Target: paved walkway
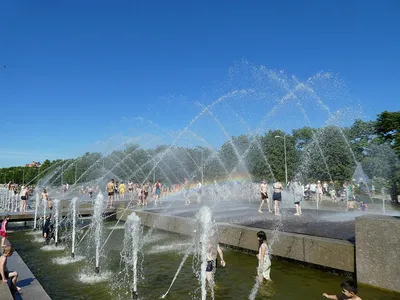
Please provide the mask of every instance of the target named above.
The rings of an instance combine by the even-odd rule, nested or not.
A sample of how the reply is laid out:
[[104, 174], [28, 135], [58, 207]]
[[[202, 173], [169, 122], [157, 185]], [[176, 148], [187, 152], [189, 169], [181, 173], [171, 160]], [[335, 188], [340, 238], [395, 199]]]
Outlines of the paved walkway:
[[[12, 256], [8, 260], [7, 266], [9, 270], [14, 270], [18, 272], [18, 280], [17, 285], [22, 288], [21, 293], [16, 293], [15, 298], [17, 300], [21, 299], [26, 300], [51, 300], [51, 299], [32, 273], [18, 254], [17, 252], [14, 252]], [[0, 299], [3, 299], [2, 295], [0, 295]]]
[[[304, 207], [310, 207], [310, 205], [303, 205], [303, 214], [300, 216], [294, 216], [295, 208], [285, 208], [281, 209], [281, 216], [276, 216], [272, 213], [269, 213], [265, 205], [263, 209], [263, 214], [258, 213], [258, 203], [233, 202], [221, 202], [214, 208], [213, 213], [214, 219], [218, 222], [224, 222], [253, 227], [317, 236], [346, 240], [354, 243], [355, 237], [355, 217], [366, 214], [360, 211], [347, 212], [345, 207], [325, 207], [322, 205], [319, 210]], [[196, 203], [189, 206], [184, 205], [181, 201], [172, 203], [165, 202], [159, 207], [148, 207], [143, 210], [159, 213], [162, 213], [185, 217], [194, 217], [201, 206]]]

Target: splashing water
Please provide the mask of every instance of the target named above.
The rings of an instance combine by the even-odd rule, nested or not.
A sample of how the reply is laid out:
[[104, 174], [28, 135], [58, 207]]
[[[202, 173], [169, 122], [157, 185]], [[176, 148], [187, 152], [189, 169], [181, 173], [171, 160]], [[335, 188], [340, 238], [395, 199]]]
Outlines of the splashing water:
[[39, 192], [37, 191], [36, 190], [35, 197], [35, 213], [33, 229], [36, 229], [37, 223], [38, 212], [39, 208], [40, 200]]
[[163, 299], [167, 296], [173, 285], [181, 270], [184, 264], [191, 252], [192, 244], [189, 249], [186, 252], [182, 260], [174, 277], [166, 293], [162, 295], [161, 299], [162, 298]]
[[256, 277], [255, 283], [251, 291], [248, 299], [250, 300], [254, 300], [258, 292], [260, 285], [259, 279], [260, 278]]
[[72, 216], [72, 240], [71, 253], [71, 257], [74, 258], [75, 256], [75, 248], [76, 232], [76, 228], [77, 206], [78, 198], [76, 197], [74, 197], [71, 202], [70, 205], [70, 209]]
[[95, 273], [99, 273], [100, 251], [101, 243], [101, 239], [103, 228], [103, 203], [104, 197], [100, 191], [95, 200], [93, 216], [91, 226], [91, 228], [94, 232], [95, 247], [96, 251], [95, 252]]
[[[201, 290], [201, 299], [205, 300], [207, 295], [206, 286], [206, 280], [207, 282], [206, 274], [208, 250], [208, 246], [210, 242], [210, 239], [213, 233], [214, 225], [212, 221], [212, 212], [210, 208], [204, 205], [199, 211], [196, 216], [196, 218], [200, 225], [200, 238], [201, 270], [200, 274]], [[214, 298], [214, 293], [213, 284], [210, 285], [213, 300]]]
[[65, 250], [66, 247], [64, 246], [58, 246], [58, 247], [54, 245], [47, 245], [40, 248], [42, 249], [40, 250], [45, 251], [60, 251]]
[[188, 243], [173, 243], [175, 244], [165, 245], [157, 245], [152, 247], [147, 253], [152, 254], [154, 254], [166, 252], [172, 252], [172, 251], [176, 252], [181, 251], [185, 249], [187, 249], [188, 246], [192, 244]]
[[58, 243], [58, 239], [59, 221], [59, 208], [60, 200], [56, 199], [54, 201], [54, 207], [55, 213], [54, 211], [55, 228], [55, 244], [57, 247]]
[[61, 257], [53, 258], [52, 261], [54, 264], [61, 265], [66, 265], [74, 263], [81, 261], [85, 259], [85, 256], [75, 256], [74, 258], [70, 257]]
[[47, 200], [44, 198], [42, 202], [43, 206], [43, 228], [45, 225], [46, 220], [47, 206]]
[[125, 264], [125, 274], [128, 275], [131, 271], [133, 275], [133, 281], [131, 287], [132, 291], [135, 295], [137, 294], [138, 272], [138, 253], [142, 243], [143, 230], [140, 219], [133, 211], [128, 217], [125, 223], [125, 232], [124, 237], [123, 248], [121, 252], [121, 256], [122, 260]]
[[89, 284], [93, 284], [109, 280], [113, 274], [109, 271], [105, 271], [107, 272], [103, 272], [100, 274], [91, 274], [83, 273], [79, 274], [78, 279], [80, 282]]

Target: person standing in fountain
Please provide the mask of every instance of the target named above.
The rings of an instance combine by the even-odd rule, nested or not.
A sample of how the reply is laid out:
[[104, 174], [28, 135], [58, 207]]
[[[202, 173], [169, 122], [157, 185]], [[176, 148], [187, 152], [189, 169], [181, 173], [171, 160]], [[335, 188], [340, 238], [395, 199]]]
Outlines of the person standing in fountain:
[[10, 216], [8, 215], [6, 215], [3, 220], [1, 224], [0, 230], [1, 242], [1, 247], [2, 249], [8, 245], [7, 234], [8, 222], [10, 218]]
[[283, 187], [279, 180], [277, 180], [273, 185], [274, 194], [273, 192], [274, 207], [274, 212], [276, 216], [280, 215], [279, 206], [279, 202], [282, 201], [282, 194]]
[[300, 215], [302, 214], [301, 207], [301, 201], [303, 200], [304, 194], [304, 187], [299, 183], [301, 182], [294, 182], [293, 187], [294, 202], [296, 207], [296, 213], [293, 215]]
[[269, 212], [272, 212], [270, 208], [270, 204], [268, 196], [268, 186], [266, 180], [267, 179], [263, 179], [262, 183], [260, 185], [260, 189], [259, 189], [261, 196], [261, 201], [258, 212], [260, 213], [264, 213], [262, 211], [262, 207], [264, 203], [264, 201], [267, 201], [267, 204]]
[[40, 200], [46, 200], [48, 205], [48, 207], [51, 211], [52, 209], [52, 202], [45, 188], [43, 188], [42, 191], [40, 198]]
[[223, 253], [218, 243], [216, 234], [214, 234], [210, 236], [209, 241], [207, 247], [207, 252], [206, 257], [207, 261], [206, 272], [206, 278], [210, 286], [213, 287], [215, 283], [214, 278], [217, 265], [217, 256], [218, 254], [220, 258], [220, 262], [221, 266], [225, 267], [226, 266], [226, 262], [225, 262], [223, 257]]
[[45, 244], [48, 245], [49, 245], [50, 242], [52, 238], [53, 239], [55, 240], [54, 232], [54, 228], [53, 224], [51, 224], [50, 216], [46, 216], [45, 224], [44, 225], [42, 231], [42, 235], [45, 240]]
[[142, 189], [143, 201], [143, 205], [146, 206], [147, 206], [147, 200], [150, 186], [150, 182], [145, 183], [147, 184], [143, 184]]
[[89, 199], [92, 199], [93, 193], [93, 187], [89, 187], [88, 191]]
[[20, 195], [21, 201], [21, 206], [20, 211], [22, 212], [26, 212], [27, 203], [28, 193], [28, 187], [22, 186]]
[[110, 204], [110, 208], [114, 207], [113, 206], [113, 201], [115, 185], [114, 184], [114, 179], [112, 179], [107, 183], [106, 188], [106, 190], [108, 194], [108, 199], [106, 205], [106, 210], [108, 207], [109, 202]]
[[257, 236], [259, 244], [259, 251], [257, 255], [258, 261], [258, 266], [257, 270], [258, 278], [260, 284], [264, 282], [264, 278], [266, 280], [270, 280], [271, 260], [270, 260], [266, 234], [264, 231], [258, 231]]
[[125, 194], [125, 185], [122, 181], [119, 186], [119, 198], [120, 200], [124, 200]]
[[160, 201], [161, 196], [162, 184], [161, 186], [160, 180], [157, 180], [156, 184], [155, 185], [155, 202], [154, 204], [155, 206], [159, 204], [158, 203], [159, 201], [161, 205], [161, 199]]

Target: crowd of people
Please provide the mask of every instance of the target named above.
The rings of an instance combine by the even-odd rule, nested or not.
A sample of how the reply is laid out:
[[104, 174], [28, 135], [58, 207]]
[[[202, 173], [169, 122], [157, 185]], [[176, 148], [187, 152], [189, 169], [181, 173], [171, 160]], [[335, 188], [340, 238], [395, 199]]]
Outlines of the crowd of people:
[[[338, 203], [338, 200], [334, 183], [333, 182], [329, 183], [325, 182], [317, 181], [317, 183], [312, 182], [305, 185], [296, 180], [291, 182], [288, 182], [285, 188], [293, 200], [296, 211], [294, 215], [302, 215], [301, 204], [303, 200], [322, 202], [324, 197], [331, 200], [334, 203]], [[368, 208], [367, 204], [362, 201], [357, 201], [355, 193], [355, 187], [360, 188], [360, 185], [347, 181], [345, 181], [340, 192], [340, 201], [347, 204], [347, 211], [354, 211], [358, 207], [361, 211], [365, 212]], [[279, 204], [282, 200], [282, 192], [284, 189], [279, 179], [272, 184], [272, 197], [274, 213], [276, 215], [280, 215], [279, 208]], [[261, 201], [258, 210], [259, 213], [263, 213], [262, 208], [266, 202], [268, 210], [272, 214], [271, 205], [271, 201], [268, 194], [270, 189], [265, 178], [259, 186], [259, 192]], [[375, 191], [374, 186], [372, 191]]]
[[[106, 207], [112, 207], [115, 200], [124, 200], [126, 197], [132, 200], [138, 199], [136, 204], [146, 206], [150, 195], [154, 198], [154, 205], [161, 203], [161, 195], [164, 193], [174, 192], [182, 190], [185, 200], [185, 204], [190, 205], [189, 192], [194, 190], [200, 202], [203, 188], [201, 182], [193, 183], [186, 179], [182, 184], [174, 186], [170, 188], [164, 187], [158, 179], [153, 185], [149, 182], [138, 185], [129, 180], [126, 186], [124, 182], [118, 182], [111, 179], [107, 184], [105, 188], [108, 198], [107, 197]], [[295, 215], [302, 215], [301, 203], [307, 196], [307, 191], [313, 193], [311, 197], [316, 196], [316, 201], [322, 201], [322, 195], [332, 195], [332, 187], [324, 183], [302, 185], [300, 182], [294, 181], [284, 186], [280, 181], [276, 181], [271, 185], [272, 195], [272, 203], [270, 202], [269, 193], [270, 189], [265, 178], [259, 186], [259, 192], [261, 201], [258, 212], [262, 213], [263, 205], [267, 203], [268, 211], [278, 216], [280, 215], [280, 203], [282, 200], [282, 192], [285, 190], [292, 195], [296, 211]], [[7, 225], [10, 217], [7, 215], [2, 222], [0, 230], [2, 255], [0, 259], [0, 275], [4, 283], [10, 281], [10, 286], [16, 291], [21, 290], [17, 285], [18, 273], [14, 271], [7, 271], [7, 259], [12, 255], [14, 250], [7, 238]], [[257, 258], [258, 263], [257, 270], [257, 276], [259, 283], [270, 280], [271, 265], [270, 250], [267, 241], [267, 237], [264, 231], [258, 231], [257, 236], [259, 245], [258, 249]], [[207, 256], [206, 275], [207, 281], [210, 286], [215, 286], [214, 277], [217, 267], [217, 255], [220, 259], [220, 265], [224, 267], [226, 263], [223, 256], [223, 252], [216, 239], [216, 235], [212, 235], [207, 246]], [[357, 295], [357, 284], [353, 281], [347, 281], [342, 284], [342, 294], [338, 295], [329, 295], [324, 292], [323, 296], [329, 299], [360, 299]], [[42, 235], [47, 244], [53, 236], [50, 215], [44, 220]], [[348, 182], [344, 186], [348, 195], [348, 210], [354, 209], [353, 202], [355, 199], [352, 195], [353, 189]], [[52, 199], [47, 191], [44, 187], [40, 195], [40, 200], [46, 202], [50, 212], [52, 209]], [[33, 191], [33, 187], [21, 187], [20, 196], [22, 201], [26, 201]], [[92, 188], [90, 186], [81, 191], [88, 194], [91, 199], [93, 192], [100, 192], [99, 186]], [[10, 190], [14, 191], [17, 188], [9, 186]], [[23, 208], [23, 202], [21, 202], [21, 211]], [[366, 209], [366, 204], [362, 209]], [[315, 184], [315, 193], [313, 192]]]

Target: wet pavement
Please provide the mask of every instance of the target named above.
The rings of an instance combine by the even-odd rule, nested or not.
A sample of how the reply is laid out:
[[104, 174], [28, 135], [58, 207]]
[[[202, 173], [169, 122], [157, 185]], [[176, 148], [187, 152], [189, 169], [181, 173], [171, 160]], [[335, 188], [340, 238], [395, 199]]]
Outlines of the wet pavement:
[[[299, 216], [294, 215], [296, 209], [292, 208], [281, 208], [281, 216], [276, 216], [272, 213], [269, 213], [265, 205], [262, 214], [258, 212], [258, 203], [246, 203], [239, 201], [233, 202], [220, 202], [213, 210], [213, 215], [216, 221], [270, 230], [277, 230], [287, 232], [346, 240], [354, 243], [355, 237], [355, 217], [363, 215], [362, 211], [348, 212], [340, 206], [337, 211], [331, 210], [317, 209], [303, 209], [303, 214]], [[194, 218], [201, 205], [194, 203], [186, 207], [183, 202], [176, 202], [172, 203], [164, 202], [161, 206], [157, 207], [150, 206], [142, 209], [152, 212], [167, 214], [184, 217]]]

